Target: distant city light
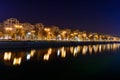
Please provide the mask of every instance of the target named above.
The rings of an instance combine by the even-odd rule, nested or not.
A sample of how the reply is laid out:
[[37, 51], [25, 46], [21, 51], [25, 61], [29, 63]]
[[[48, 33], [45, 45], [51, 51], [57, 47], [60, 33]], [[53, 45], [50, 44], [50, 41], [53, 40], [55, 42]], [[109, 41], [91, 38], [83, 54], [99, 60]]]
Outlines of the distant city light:
[[60, 29], [59, 27], [55, 26], [45, 26], [41, 23], [37, 23], [34, 25], [33, 25], [30, 23], [20, 23], [20, 21], [19, 21], [15, 18], [11, 18], [6, 20], [0, 25], [3, 27], [3, 31], [1, 28], [0, 35], [0, 39], [3, 40], [45, 40], [49, 41], [47, 40], [62, 41], [79, 41], [77, 42], [84, 41], [102, 41], [106, 42], [115, 41], [120, 41], [120, 38], [118, 37], [107, 34], [91, 33], [85, 32], [87, 31], [83, 31], [76, 29], [77, 30], [66, 29], [68, 28], [64, 29]]

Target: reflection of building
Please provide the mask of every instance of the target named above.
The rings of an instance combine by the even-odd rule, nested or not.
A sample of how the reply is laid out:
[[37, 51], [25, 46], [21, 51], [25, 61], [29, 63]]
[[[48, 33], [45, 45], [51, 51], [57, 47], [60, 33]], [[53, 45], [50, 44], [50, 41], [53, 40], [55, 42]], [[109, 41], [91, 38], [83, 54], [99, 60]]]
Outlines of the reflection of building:
[[48, 61], [54, 59], [58, 59], [54, 57], [61, 57], [59, 58], [63, 59], [70, 56], [74, 56], [76, 57], [81, 55], [81, 56], [85, 55], [83, 56], [88, 55], [97, 55], [97, 54], [105, 51], [109, 51], [116, 50], [120, 48], [120, 44], [98, 44], [96, 45], [84, 45], [67, 47], [54, 48], [42, 49], [37, 50], [33, 49], [28, 51], [20, 51], [14, 52], [10, 51], [2, 53], [0, 53], [0, 60], [4, 63], [9, 66], [16, 66], [22, 64], [24, 61], [24, 63], [29, 60], [46, 61]]

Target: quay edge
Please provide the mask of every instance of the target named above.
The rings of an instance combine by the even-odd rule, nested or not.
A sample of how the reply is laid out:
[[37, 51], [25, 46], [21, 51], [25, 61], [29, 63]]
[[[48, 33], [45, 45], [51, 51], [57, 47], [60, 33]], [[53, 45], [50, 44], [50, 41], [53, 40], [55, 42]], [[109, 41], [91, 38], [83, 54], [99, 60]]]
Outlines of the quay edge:
[[108, 42], [100, 41], [52, 41], [38, 40], [40, 41], [36, 40], [37, 41], [33, 40], [35, 41], [28, 40], [24, 41], [13, 41], [7, 40], [5, 41], [0, 41], [0, 48], [39, 48], [52, 47], [56, 47], [67, 46], [71, 46], [84, 45], [99, 44], [105, 44], [112, 43], [110, 44], [115, 43], [120, 43], [119, 41], [106, 41]]

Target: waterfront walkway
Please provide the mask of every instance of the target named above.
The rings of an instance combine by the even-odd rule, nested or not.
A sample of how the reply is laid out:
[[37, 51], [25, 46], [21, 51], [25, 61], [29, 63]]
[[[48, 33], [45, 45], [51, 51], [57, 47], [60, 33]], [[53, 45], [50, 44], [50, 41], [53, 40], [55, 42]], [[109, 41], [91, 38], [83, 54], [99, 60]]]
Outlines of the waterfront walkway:
[[10, 40], [6, 40], [4, 41], [0, 41], [0, 48], [36, 48], [51, 47], [55, 47], [66, 46], [70, 46], [83, 45], [98, 44], [114, 43], [120, 43], [120, 41], [54, 41], [50, 40], [52, 41], [48, 40], [50, 41], [46, 40], [33, 40], [35, 41], [31, 40], [27, 40], [17, 41]]

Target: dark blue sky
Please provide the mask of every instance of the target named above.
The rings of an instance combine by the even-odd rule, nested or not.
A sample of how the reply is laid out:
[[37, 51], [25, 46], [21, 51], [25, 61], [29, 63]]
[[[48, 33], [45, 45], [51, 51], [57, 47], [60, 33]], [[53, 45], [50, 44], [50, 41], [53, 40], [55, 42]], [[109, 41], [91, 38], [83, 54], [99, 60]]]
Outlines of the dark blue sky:
[[38, 23], [39, 22], [43, 23], [45, 25], [55, 25], [60, 27], [61, 28], [65, 28], [63, 27], [74, 29], [80, 29], [81, 31], [85, 30], [89, 32], [94, 32], [110, 34], [118, 36], [120, 36], [120, 14], [120, 4], [119, 0], [22, 0], [1, 0], [0, 3], [0, 23], [8, 18], [16, 18], [22, 22]]

